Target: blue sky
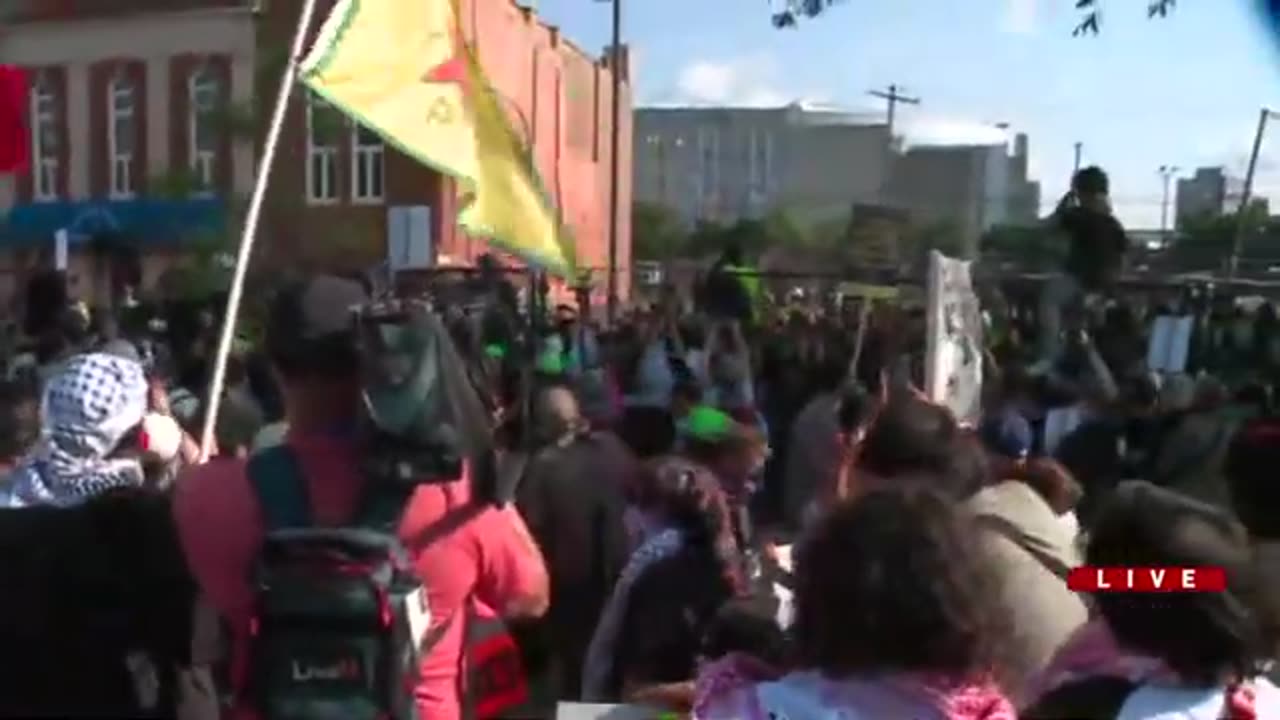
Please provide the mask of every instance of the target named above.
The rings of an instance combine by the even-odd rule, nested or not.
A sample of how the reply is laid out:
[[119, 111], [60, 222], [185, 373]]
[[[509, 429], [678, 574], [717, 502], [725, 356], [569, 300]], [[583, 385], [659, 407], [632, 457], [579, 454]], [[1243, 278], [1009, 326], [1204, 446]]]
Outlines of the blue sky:
[[[770, 27], [768, 0], [624, 0], [624, 31], [634, 50], [639, 103], [670, 102], [770, 105], [797, 99], [820, 100], [881, 113], [884, 107], [865, 92], [896, 82], [924, 100], [920, 107], [903, 109], [899, 128], [914, 142], [993, 141], [1004, 136], [994, 125], [1001, 122], [1030, 135], [1032, 172], [1043, 182], [1045, 203], [1053, 203], [1065, 189], [1073, 161], [1073, 143], [1083, 142], [1085, 164], [1100, 164], [1111, 173], [1116, 210], [1130, 227], [1159, 227], [1161, 190], [1158, 166], [1224, 165], [1243, 176], [1260, 106], [1280, 107], [1280, 53], [1250, 0], [1183, 0], [1168, 19], [1147, 21], [1145, 0], [1104, 0], [1103, 33], [1097, 38], [1073, 38], [1074, 0], [848, 0], [821, 18], [784, 32]], [[608, 42], [610, 6], [595, 0], [538, 0], [538, 13], [584, 48], [598, 53]], [[1280, 121], [1275, 122], [1273, 137], [1264, 144], [1257, 185], [1280, 208]]]

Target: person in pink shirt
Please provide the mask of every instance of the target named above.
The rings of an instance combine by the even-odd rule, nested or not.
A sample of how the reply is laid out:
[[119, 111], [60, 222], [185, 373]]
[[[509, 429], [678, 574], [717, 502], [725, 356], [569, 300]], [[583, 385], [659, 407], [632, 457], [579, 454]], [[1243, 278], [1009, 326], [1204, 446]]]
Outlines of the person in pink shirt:
[[[469, 480], [465, 476], [455, 481], [419, 485], [405, 509], [398, 532], [425, 587], [433, 625], [445, 627], [444, 635], [422, 658], [415, 694], [420, 715], [437, 720], [456, 720], [461, 717], [466, 622], [452, 622], [455, 616], [481, 606], [507, 617], [538, 617], [547, 610], [550, 584], [541, 554], [516, 510], [471, 501]], [[299, 460], [317, 524], [339, 526], [353, 518], [365, 486], [354, 428], [360, 400], [356, 346], [351, 329], [351, 308], [366, 301], [360, 284], [336, 277], [319, 276], [283, 288], [271, 307], [266, 344], [283, 397], [289, 429], [285, 440]], [[232, 677], [243, 674], [255, 594], [249, 579], [264, 538], [262, 513], [246, 475], [246, 460], [226, 457], [190, 469], [178, 480], [173, 509], [184, 554], [203, 595], [230, 628]], [[444, 532], [435, 531], [444, 520], [451, 525], [460, 516], [466, 520]], [[429, 545], [414, 539], [432, 535]]]

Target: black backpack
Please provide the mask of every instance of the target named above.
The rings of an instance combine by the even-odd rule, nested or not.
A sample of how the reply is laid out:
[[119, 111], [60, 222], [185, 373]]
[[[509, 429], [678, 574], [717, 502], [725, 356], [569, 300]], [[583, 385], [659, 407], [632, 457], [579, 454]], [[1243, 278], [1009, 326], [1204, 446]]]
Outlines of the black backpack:
[[248, 475], [263, 515], [267, 535], [255, 570], [256, 604], [251, 630], [250, 666], [237, 700], [264, 720], [361, 720], [417, 718], [412, 692], [418, 677], [419, 659], [442, 635], [448, 624], [432, 628], [423, 589], [395, 532], [409, 491], [396, 487], [370, 487], [354, 519], [344, 527], [322, 528], [313, 526], [308, 488], [296, 456], [287, 445], [258, 452], [249, 462]]

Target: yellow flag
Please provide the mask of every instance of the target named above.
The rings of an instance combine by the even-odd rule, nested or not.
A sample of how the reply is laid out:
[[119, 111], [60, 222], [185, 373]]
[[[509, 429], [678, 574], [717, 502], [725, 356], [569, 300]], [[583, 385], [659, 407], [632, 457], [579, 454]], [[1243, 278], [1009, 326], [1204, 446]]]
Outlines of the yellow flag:
[[490, 86], [472, 49], [463, 41], [455, 0], [339, 0], [301, 69], [300, 80], [317, 95], [380, 136], [392, 146], [456, 180], [462, 200], [457, 222], [473, 235], [490, 238], [505, 249], [550, 272], [569, 278], [574, 274], [573, 245], [541, 185], [528, 148], [511, 126], [503, 101]]

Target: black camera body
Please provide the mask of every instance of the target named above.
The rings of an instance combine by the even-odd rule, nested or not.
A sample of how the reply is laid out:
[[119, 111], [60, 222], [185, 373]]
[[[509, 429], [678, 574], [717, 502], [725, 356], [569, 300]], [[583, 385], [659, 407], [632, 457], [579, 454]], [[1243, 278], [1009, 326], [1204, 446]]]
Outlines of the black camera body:
[[355, 310], [354, 322], [362, 376], [363, 406], [359, 425], [364, 452], [364, 470], [373, 481], [404, 489], [423, 484], [453, 482], [468, 474], [471, 484], [471, 498], [500, 505], [510, 501], [511, 492], [500, 490], [491, 416], [483, 404], [445, 322], [428, 300], [390, 300], [375, 302]]

